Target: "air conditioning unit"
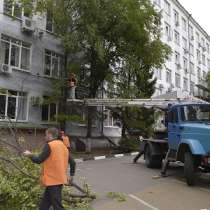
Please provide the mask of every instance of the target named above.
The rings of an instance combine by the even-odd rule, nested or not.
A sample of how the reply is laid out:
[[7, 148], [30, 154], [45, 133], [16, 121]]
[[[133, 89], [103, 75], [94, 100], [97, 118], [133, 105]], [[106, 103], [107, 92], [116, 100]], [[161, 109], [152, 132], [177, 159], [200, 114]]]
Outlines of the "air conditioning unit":
[[0, 73], [3, 73], [8, 74], [12, 73], [12, 69], [9, 65], [5, 64], [0, 64]]
[[198, 62], [200, 65], [202, 63], [200, 59]]
[[198, 46], [200, 48], [202, 48], [202, 45], [199, 41]]
[[22, 17], [22, 21], [21, 28], [22, 32], [27, 32], [25, 33], [32, 34], [35, 30], [35, 28], [34, 23], [31, 18], [29, 18], [24, 16]]

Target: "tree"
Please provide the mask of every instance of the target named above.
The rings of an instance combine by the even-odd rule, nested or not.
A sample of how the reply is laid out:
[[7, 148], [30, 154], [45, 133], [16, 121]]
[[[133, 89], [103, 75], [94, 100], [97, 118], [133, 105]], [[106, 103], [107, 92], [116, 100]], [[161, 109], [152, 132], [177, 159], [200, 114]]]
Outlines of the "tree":
[[[168, 47], [160, 41], [160, 14], [157, 13], [149, 0], [90, 0], [86, 1], [72, 0], [37, 0], [35, 11], [42, 12], [47, 12], [52, 14], [57, 36], [61, 38], [64, 49], [65, 49], [66, 57], [70, 57], [69, 64], [66, 64], [66, 68], [70, 71], [76, 73], [81, 81], [85, 84], [88, 90], [90, 98], [96, 98], [99, 89], [108, 78], [112, 78], [117, 66], [118, 71], [117, 74], [123, 72], [131, 72], [129, 74], [137, 76], [145, 72], [149, 73], [154, 67], [160, 67], [163, 63], [170, 51]], [[89, 108], [88, 121], [88, 130], [87, 137], [91, 137], [91, 132], [93, 115], [92, 108]], [[118, 66], [122, 60], [123, 65]], [[23, 0], [23, 3], [26, 4], [27, 0]], [[127, 69], [128, 65], [132, 67]]]

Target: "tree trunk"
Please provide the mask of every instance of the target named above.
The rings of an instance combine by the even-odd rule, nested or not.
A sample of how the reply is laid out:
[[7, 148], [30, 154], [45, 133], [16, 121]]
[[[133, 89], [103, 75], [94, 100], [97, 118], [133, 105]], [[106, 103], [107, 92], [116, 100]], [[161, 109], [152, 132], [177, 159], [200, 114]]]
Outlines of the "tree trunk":
[[[60, 103], [59, 113], [62, 113], [66, 115], [67, 113], [67, 100], [68, 96], [67, 98], [68, 93], [67, 90], [68, 92], [66, 85], [64, 85], [61, 90], [62, 98], [61, 96], [62, 100], [61, 99]], [[66, 77], [67, 79], [68, 73], [68, 68], [67, 70], [68, 64], [68, 54], [69, 53], [65, 52], [64, 65], [64, 75], [63, 75], [65, 79]], [[66, 125], [66, 121], [62, 121], [60, 124], [61, 129], [65, 131]], [[64, 81], [64, 83], [66, 83], [66, 78]]]

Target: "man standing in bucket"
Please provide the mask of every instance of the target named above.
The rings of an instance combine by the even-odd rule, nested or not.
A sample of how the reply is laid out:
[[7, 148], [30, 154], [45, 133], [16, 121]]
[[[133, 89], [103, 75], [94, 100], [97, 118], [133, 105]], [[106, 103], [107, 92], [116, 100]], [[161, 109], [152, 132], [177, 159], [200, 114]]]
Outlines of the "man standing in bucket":
[[63, 185], [68, 183], [68, 179], [67, 174], [69, 154], [68, 150], [61, 140], [58, 139], [58, 130], [55, 128], [50, 128], [46, 130], [45, 136], [46, 140], [46, 144], [41, 152], [38, 156], [34, 155], [29, 151], [24, 151], [24, 155], [29, 157], [33, 162], [38, 164], [42, 164], [42, 168], [41, 181], [42, 185], [46, 187], [43, 197], [40, 204], [39, 210], [49, 210], [51, 206], [55, 210], [64, 210], [64, 207], [62, 205], [62, 189]]

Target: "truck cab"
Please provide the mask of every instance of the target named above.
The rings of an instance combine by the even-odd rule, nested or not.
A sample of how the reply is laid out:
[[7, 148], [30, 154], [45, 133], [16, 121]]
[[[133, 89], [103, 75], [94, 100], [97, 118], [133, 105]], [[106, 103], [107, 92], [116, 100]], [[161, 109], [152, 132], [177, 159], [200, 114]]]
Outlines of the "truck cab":
[[198, 168], [202, 168], [206, 172], [210, 172], [210, 109], [210, 103], [182, 103], [173, 105], [168, 109], [167, 129], [168, 127], [168, 147], [170, 151], [170, 155], [174, 160], [184, 162], [184, 168], [185, 176], [189, 185], [193, 185], [195, 181], [195, 173]]

